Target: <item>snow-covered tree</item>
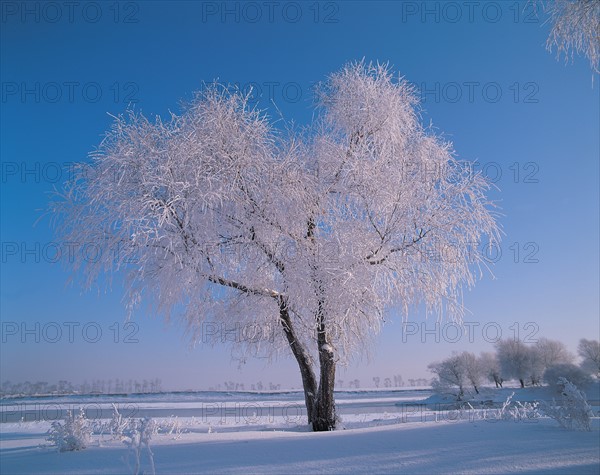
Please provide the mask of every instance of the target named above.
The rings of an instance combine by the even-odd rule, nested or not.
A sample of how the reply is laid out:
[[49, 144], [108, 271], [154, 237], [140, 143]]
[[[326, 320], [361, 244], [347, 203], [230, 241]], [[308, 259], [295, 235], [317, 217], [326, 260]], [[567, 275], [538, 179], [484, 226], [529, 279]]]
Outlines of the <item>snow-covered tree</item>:
[[583, 387], [591, 381], [591, 377], [582, 368], [570, 363], [559, 363], [548, 367], [545, 371], [543, 376], [544, 382], [551, 386], [555, 386], [560, 391], [562, 391], [563, 387], [556, 384], [560, 377], [569, 381], [578, 387]]
[[525, 381], [532, 375], [532, 349], [519, 340], [511, 339], [499, 340], [496, 345], [497, 353], [497, 357], [500, 364], [501, 373], [505, 378], [519, 380], [521, 387], [525, 387]]
[[477, 394], [479, 394], [479, 388], [484, 378], [484, 367], [481, 360], [473, 353], [465, 351], [460, 354], [460, 358], [466, 380], [469, 382]]
[[600, 377], [600, 342], [597, 340], [593, 340], [581, 339], [578, 346], [578, 353], [582, 360], [581, 364], [582, 368], [597, 377]]
[[576, 53], [585, 55], [590, 62], [591, 67], [596, 73], [600, 73], [599, 61], [600, 57], [600, 0], [550, 0], [543, 2], [543, 8], [550, 17], [551, 29], [546, 45], [547, 49], [551, 51], [556, 47], [558, 59], [564, 53], [566, 61]]
[[83, 271], [88, 285], [95, 284], [100, 273], [124, 270], [129, 277], [126, 299], [131, 310], [144, 301], [167, 317], [179, 313], [195, 337], [200, 338], [203, 322], [224, 322], [228, 329], [235, 325], [275, 329], [273, 339], [239, 338], [248, 351], [272, 351], [287, 347], [300, 367], [309, 421], [316, 431], [335, 428], [334, 386], [336, 366], [369, 346], [370, 340], [379, 332], [385, 311], [395, 308], [404, 312], [421, 303], [439, 315], [462, 316], [462, 287], [473, 285], [484, 262], [476, 247], [486, 240], [495, 241], [499, 236], [491, 204], [485, 196], [490, 184], [478, 173], [454, 157], [451, 145], [420, 124], [415, 92], [405, 80], [395, 80], [387, 66], [358, 63], [348, 65], [317, 87], [317, 115], [312, 126], [300, 132], [275, 128], [263, 113], [249, 106], [249, 96], [219, 85], [208, 86], [180, 114], [152, 121], [137, 111], [118, 117], [97, 150], [52, 205], [63, 241], [96, 244], [103, 252], [88, 260], [85, 253], [75, 253], [74, 269]]
[[560, 364], [569, 364], [574, 360], [574, 356], [567, 350], [565, 345], [558, 341], [545, 338], [540, 338], [533, 346], [529, 348], [530, 352], [530, 380], [533, 385], [539, 385], [547, 368]]
[[491, 382], [495, 383], [496, 388], [502, 387], [503, 379], [501, 376], [500, 364], [495, 354], [494, 353], [484, 352], [479, 357], [480, 364], [482, 368], [483, 373], [487, 378]]
[[459, 402], [464, 396], [467, 379], [462, 356], [454, 353], [453, 355], [442, 361], [429, 364], [428, 369], [436, 376], [432, 384], [432, 388], [439, 393], [446, 393], [454, 395]]
[[541, 361], [545, 368], [558, 364], [565, 364], [572, 363], [575, 358], [573, 354], [568, 351], [566, 347], [562, 342], [545, 338], [540, 338], [535, 344], [535, 348]]
[[478, 395], [479, 389], [485, 376], [485, 371], [484, 362], [473, 353], [465, 351], [459, 354], [455, 353], [448, 358], [440, 362], [433, 363], [428, 366], [429, 370], [436, 376], [432, 384], [433, 389], [437, 392], [455, 394], [458, 401], [464, 397], [466, 386], [470, 385]]

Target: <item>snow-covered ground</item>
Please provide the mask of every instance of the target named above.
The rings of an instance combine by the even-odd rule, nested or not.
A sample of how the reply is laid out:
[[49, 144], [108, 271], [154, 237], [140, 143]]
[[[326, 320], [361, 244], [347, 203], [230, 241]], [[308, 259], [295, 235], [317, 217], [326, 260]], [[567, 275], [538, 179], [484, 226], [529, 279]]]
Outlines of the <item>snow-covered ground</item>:
[[[514, 391], [516, 400], [548, 399], [552, 394], [548, 388], [487, 390], [469, 408], [456, 408], [426, 390], [393, 390], [338, 392], [337, 403], [342, 420], [339, 431], [313, 434], [306, 425], [302, 396], [300, 392], [254, 393], [190, 393], [119, 396], [75, 396], [3, 400], [0, 427], [0, 474], [131, 474], [134, 456], [123, 443], [97, 429], [89, 447], [83, 451], [58, 453], [45, 439], [51, 423], [68, 409], [84, 408], [89, 419], [99, 427], [110, 419], [114, 403], [125, 417], [153, 417], [162, 429], [153, 436], [150, 444], [157, 474], [222, 473], [425, 473], [558, 473], [569, 474], [600, 473], [600, 426], [598, 417], [594, 418], [592, 432], [566, 431], [550, 418], [499, 420], [496, 407]], [[594, 412], [598, 414], [597, 385], [588, 391], [588, 399], [595, 401]], [[142, 470], [150, 474], [150, 464], [147, 452], [142, 452]]]

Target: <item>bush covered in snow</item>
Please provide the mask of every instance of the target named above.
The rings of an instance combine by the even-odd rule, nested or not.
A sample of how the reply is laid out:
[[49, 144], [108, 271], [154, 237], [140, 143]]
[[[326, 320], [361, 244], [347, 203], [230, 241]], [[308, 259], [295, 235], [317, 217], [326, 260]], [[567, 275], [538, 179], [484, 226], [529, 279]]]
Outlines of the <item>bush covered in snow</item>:
[[[129, 419], [129, 423], [123, 432], [121, 438], [128, 447], [130, 451], [134, 455], [135, 463], [134, 467], [129, 467], [134, 475], [140, 475], [142, 452], [145, 446], [151, 471], [149, 472], [155, 475], [154, 459], [154, 455], [150, 447], [150, 440], [157, 430], [157, 425], [152, 419], [148, 418], [143, 419]], [[128, 459], [126, 464], [129, 466]]]
[[[139, 419], [124, 417], [118, 410], [117, 406], [113, 403], [113, 415], [108, 425], [109, 431], [113, 438], [121, 440], [129, 449], [129, 453], [133, 455], [135, 460], [133, 468], [129, 463], [129, 456], [125, 461], [128, 467], [134, 475], [140, 475], [142, 452], [145, 446], [150, 465], [151, 473], [155, 473], [153, 453], [150, 447], [150, 441], [153, 435], [157, 434], [161, 429], [160, 425], [150, 418]], [[174, 421], [168, 421], [164, 430], [170, 434], [174, 432], [179, 436], [181, 428], [177, 417]]]
[[544, 382], [556, 388], [558, 392], [562, 392], [564, 389], [564, 385], [559, 382], [559, 378], [566, 379], [576, 386], [579, 387], [585, 386], [591, 382], [591, 377], [583, 370], [579, 367], [573, 364], [557, 364], [548, 368], [544, 373]]
[[89, 422], [86, 418], [83, 410], [80, 410], [78, 415], [74, 416], [71, 411], [67, 411], [64, 422], [54, 421], [48, 433], [47, 440], [51, 442], [57, 447], [60, 452], [82, 450], [86, 448], [89, 443], [92, 434], [92, 430]]
[[512, 420], [516, 421], [536, 419], [540, 417], [539, 406], [539, 402], [530, 402], [512, 401], [515, 394], [513, 391], [512, 393], [498, 410], [496, 418], [500, 420]]
[[554, 419], [563, 427], [570, 430], [582, 430], [591, 431], [591, 419], [593, 412], [586, 399], [585, 394], [581, 391], [572, 383], [563, 377], [560, 377], [557, 384], [563, 387], [562, 396], [560, 401], [553, 400], [551, 405], [545, 403], [543, 409], [545, 414]]

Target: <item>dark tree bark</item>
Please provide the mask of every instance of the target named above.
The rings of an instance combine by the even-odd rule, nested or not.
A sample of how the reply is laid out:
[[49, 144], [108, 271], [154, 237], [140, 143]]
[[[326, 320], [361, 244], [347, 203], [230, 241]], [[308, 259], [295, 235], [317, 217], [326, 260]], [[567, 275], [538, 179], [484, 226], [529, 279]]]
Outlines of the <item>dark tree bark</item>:
[[279, 305], [280, 321], [291, 350], [298, 364], [300, 370], [303, 386], [308, 419], [309, 423], [313, 423], [314, 417], [315, 400], [317, 392], [317, 387], [316, 378], [311, 363], [310, 356], [302, 344], [296, 338], [290, 317], [289, 312], [285, 298], [279, 298]]
[[[284, 332], [300, 371], [302, 378], [302, 385], [304, 389], [304, 401], [308, 418], [308, 423], [312, 425], [314, 431], [330, 429], [319, 429], [320, 425], [315, 426], [316, 411], [321, 409], [321, 404], [317, 402], [317, 382], [310, 358], [310, 356], [304, 347], [296, 338], [285, 299], [280, 297], [279, 304], [279, 318]], [[331, 399], [333, 403], [333, 384], [331, 390]], [[323, 371], [323, 367], [321, 363], [321, 374]], [[335, 365], [334, 367], [334, 377], [335, 375]]]
[[318, 331], [317, 338], [319, 354], [320, 372], [320, 378], [317, 396], [315, 401], [314, 416], [312, 423], [314, 431], [327, 431], [334, 430], [336, 425], [336, 416], [334, 396], [335, 372], [336, 368], [333, 349], [329, 343], [322, 312], [322, 305], [319, 303], [318, 316]]
[[279, 305], [280, 321], [291, 350], [298, 364], [302, 378], [308, 421], [312, 426], [314, 431], [329, 431], [335, 429], [336, 421], [336, 416], [334, 394], [335, 372], [336, 367], [333, 349], [329, 344], [324, 322], [321, 315], [318, 330], [318, 341], [320, 372], [320, 377], [318, 386], [309, 355], [305, 348], [296, 338], [285, 298], [279, 298]]
[[314, 408], [312, 425], [314, 431], [329, 431], [336, 429], [336, 415], [334, 395], [335, 365], [333, 352], [326, 350], [320, 350], [320, 382]]

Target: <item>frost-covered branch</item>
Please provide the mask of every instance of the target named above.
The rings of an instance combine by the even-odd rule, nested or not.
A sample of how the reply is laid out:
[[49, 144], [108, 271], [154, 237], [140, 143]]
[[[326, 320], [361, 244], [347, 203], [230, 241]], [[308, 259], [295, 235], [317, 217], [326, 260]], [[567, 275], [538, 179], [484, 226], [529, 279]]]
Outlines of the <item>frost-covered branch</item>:
[[552, 0], [543, 2], [544, 10], [549, 14], [552, 27], [546, 45], [547, 49], [551, 52], [555, 47], [558, 59], [563, 53], [566, 61], [576, 53], [586, 55], [593, 71], [600, 74], [600, 0]]

